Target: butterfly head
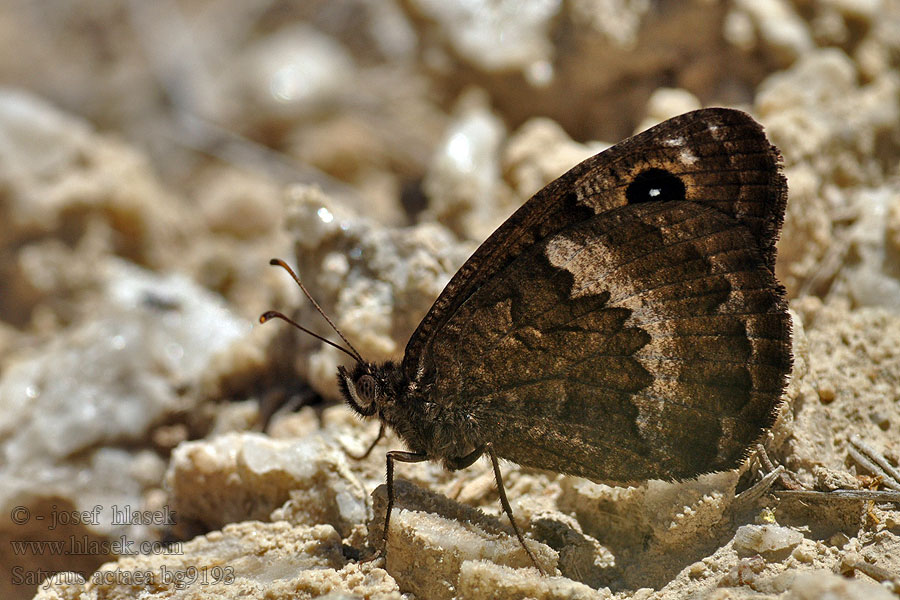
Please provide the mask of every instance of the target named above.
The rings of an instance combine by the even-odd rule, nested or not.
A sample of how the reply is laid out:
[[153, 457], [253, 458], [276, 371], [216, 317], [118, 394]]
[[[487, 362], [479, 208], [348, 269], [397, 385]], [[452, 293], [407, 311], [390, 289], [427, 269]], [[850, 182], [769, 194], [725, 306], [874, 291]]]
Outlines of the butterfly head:
[[270, 264], [281, 267], [289, 273], [315, 308], [344, 342], [346, 347], [331, 341], [299, 324], [282, 313], [271, 309], [259, 317], [260, 324], [276, 317], [284, 321], [340, 351], [356, 361], [351, 371], [341, 365], [338, 369], [338, 384], [344, 397], [351, 408], [364, 417], [371, 417], [377, 413], [383, 419], [383, 409], [392, 404], [399, 396], [404, 382], [398, 365], [390, 361], [379, 365], [365, 361], [356, 349], [326, 314], [308, 291], [294, 271], [282, 259], [271, 259]]
[[338, 385], [348, 405], [356, 412], [365, 418], [375, 415], [382, 408], [393, 401], [396, 396], [387, 376], [392, 371], [390, 364], [380, 366], [370, 363], [360, 361], [350, 370], [342, 366], [338, 368]]

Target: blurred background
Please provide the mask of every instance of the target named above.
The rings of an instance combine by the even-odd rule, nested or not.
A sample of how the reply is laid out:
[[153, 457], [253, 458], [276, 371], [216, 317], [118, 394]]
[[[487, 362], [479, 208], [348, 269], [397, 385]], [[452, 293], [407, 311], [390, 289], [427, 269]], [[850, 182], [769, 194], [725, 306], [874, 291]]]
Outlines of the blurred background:
[[[531, 194], [580, 160], [658, 121], [701, 106], [733, 106], [752, 112], [783, 152], [791, 193], [778, 270], [792, 297], [900, 311], [900, 72], [900, 2], [893, 0], [6, 0], [0, 4], [0, 549], [0, 598], [31, 598], [35, 586], [13, 584], [10, 568], [91, 571], [110, 556], [32, 556], [13, 553], [9, 540], [47, 538], [46, 527], [9, 522], [10, 507], [81, 509], [117, 503], [154, 508], [171, 500], [163, 483], [171, 451], [181, 442], [228, 430], [261, 429], [277, 406], [333, 399], [337, 353], [280, 326], [252, 327], [259, 312], [303, 304], [287, 275], [266, 266], [273, 255], [298, 265], [308, 285], [366, 357], [379, 360], [401, 356], [405, 341], [453, 272], [484, 238]], [[75, 525], [50, 537], [114, 538], [122, 528]], [[140, 526], [124, 532], [136, 539], [162, 539], [161, 531]], [[297, 316], [326, 336], [315, 314], [304, 304]], [[174, 534], [187, 538], [210, 524]]]

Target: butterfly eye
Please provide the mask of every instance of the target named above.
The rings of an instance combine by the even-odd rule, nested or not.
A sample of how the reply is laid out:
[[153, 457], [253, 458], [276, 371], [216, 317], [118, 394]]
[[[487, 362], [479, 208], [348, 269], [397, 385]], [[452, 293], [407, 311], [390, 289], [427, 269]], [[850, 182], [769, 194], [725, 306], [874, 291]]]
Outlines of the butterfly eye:
[[375, 400], [377, 393], [377, 385], [374, 377], [365, 373], [356, 381], [356, 387], [359, 397], [368, 404], [370, 404]]

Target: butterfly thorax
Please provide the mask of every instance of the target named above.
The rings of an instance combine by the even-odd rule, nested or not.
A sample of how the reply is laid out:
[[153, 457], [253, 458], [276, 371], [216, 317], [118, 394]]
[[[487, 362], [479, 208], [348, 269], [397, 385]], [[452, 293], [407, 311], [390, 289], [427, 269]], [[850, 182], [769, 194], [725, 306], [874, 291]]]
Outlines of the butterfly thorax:
[[358, 362], [352, 371], [339, 366], [337, 382], [349, 407], [365, 418], [376, 417], [392, 429], [405, 443], [410, 451], [424, 454], [430, 459], [439, 460], [449, 467], [449, 461], [463, 457], [470, 453], [481, 443], [476, 421], [469, 415], [445, 405], [431, 397], [432, 386], [426, 376], [412, 382], [404, 376], [399, 365], [390, 361], [382, 364]]

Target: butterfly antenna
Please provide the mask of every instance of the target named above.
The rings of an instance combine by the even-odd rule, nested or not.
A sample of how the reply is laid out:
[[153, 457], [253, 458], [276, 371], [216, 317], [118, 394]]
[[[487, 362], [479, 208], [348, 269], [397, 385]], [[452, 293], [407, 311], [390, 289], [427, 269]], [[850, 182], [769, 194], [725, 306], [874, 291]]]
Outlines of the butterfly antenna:
[[260, 317], [260, 322], [263, 323], [271, 318], [279, 318], [293, 325], [299, 329], [328, 344], [341, 350], [353, 358], [358, 362], [364, 362], [360, 354], [322, 309], [302, 283], [300, 279], [287, 263], [280, 259], [274, 258], [270, 260], [270, 265], [278, 266], [286, 270], [294, 280], [308, 299], [319, 313], [350, 349], [350, 351], [312, 332], [281, 313], [274, 311], [269, 311]]
[[335, 343], [319, 335], [300, 325], [282, 313], [275, 311], [268, 311], [260, 316], [259, 320], [261, 324], [273, 318], [277, 318], [287, 322], [304, 332], [337, 349], [347, 354], [356, 360], [359, 360], [358, 356]]

